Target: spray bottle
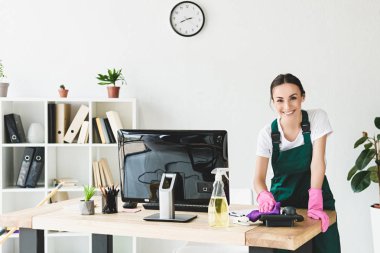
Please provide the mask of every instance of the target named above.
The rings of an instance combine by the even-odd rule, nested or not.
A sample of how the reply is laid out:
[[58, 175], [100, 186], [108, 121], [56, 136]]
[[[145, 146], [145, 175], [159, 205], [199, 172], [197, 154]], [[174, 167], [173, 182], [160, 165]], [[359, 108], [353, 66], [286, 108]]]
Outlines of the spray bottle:
[[215, 181], [213, 184], [213, 189], [211, 197], [208, 208], [208, 218], [209, 226], [216, 227], [229, 227], [229, 209], [226, 197], [224, 190], [224, 184], [222, 180], [223, 175], [229, 180], [227, 174], [228, 168], [216, 168], [210, 173], [215, 174]]

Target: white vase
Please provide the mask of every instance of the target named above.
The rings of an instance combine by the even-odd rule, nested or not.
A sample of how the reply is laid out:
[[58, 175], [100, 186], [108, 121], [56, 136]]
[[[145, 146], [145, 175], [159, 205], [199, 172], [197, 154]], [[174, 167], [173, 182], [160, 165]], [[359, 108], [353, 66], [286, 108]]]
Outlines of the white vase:
[[9, 85], [9, 83], [3, 82], [0, 81], [0, 97], [7, 97], [7, 93]]
[[372, 252], [380, 252], [380, 239], [379, 241], [380, 235], [380, 210], [379, 208], [375, 208], [371, 206], [370, 209], [371, 218], [372, 236], [374, 251]]
[[39, 123], [32, 123], [29, 128], [28, 131], [27, 135], [27, 139], [29, 143], [44, 143], [44, 127]]

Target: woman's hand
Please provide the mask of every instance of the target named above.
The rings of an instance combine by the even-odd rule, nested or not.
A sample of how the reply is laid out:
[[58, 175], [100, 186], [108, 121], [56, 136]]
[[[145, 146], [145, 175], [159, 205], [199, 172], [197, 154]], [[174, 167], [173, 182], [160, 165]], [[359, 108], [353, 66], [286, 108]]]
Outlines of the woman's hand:
[[323, 203], [322, 190], [320, 189], [314, 188], [310, 188], [309, 191], [308, 211], [307, 213], [308, 217], [312, 218], [313, 219], [317, 219], [321, 220], [322, 224], [322, 232], [326, 232], [329, 226], [329, 218], [327, 214], [323, 211]]
[[259, 211], [262, 212], [269, 212], [273, 210], [275, 206], [276, 202], [271, 192], [267, 191], [268, 190], [264, 190], [260, 192], [257, 198], [257, 202], [259, 203]]

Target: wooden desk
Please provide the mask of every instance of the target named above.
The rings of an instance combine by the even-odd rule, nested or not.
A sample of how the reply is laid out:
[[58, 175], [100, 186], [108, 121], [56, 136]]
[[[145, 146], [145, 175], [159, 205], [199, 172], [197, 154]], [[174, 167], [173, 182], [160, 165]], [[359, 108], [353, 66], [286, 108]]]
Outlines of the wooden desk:
[[[298, 210], [298, 213], [305, 217], [305, 221], [296, 223], [295, 227], [287, 228], [269, 228], [262, 226], [260, 222], [251, 226], [244, 226], [233, 224], [231, 219], [229, 228], [213, 228], [208, 226], [207, 213], [199, 213], [197, 218], [189, 223], [155, 222], [144, 221], [143, 217], [159, 212], [155, 210], [142, 210], [136, 213], [126, 213], [120, 205], [118, 214], [101, 214], [100, 208], [95, 209], [95, 215], [88, 216], [80, 215], [78, 205], [80, 199], [74, 199], [36, 208], [32, 208], [1, 215], [0, 224], [7, 227], [20, 227], [20, 253], [40, 253], [44, 252], [43, 242], [44, 238], [44, 230], [54, 230], [87, 233], [91, 233], [93, 238], [93, 253], [112, 253], [112, 235], [144, 237], [151, 238], [225, 244], [244, 245], [249, 246], [249, 253], [270, 253], [276, 248], [292, 250], [296, 252], [310, 252], [309, 246], [302, 246], [322, 231], [320, 221], [309, 219], [306, 214], [306, 210]], [[328, 210], [331, 224], [336, 222], [336, 213]], [[254, 206], [231, 206], [232, 210], [243, 209], [254, 209]], [[96, 198], [95, 203], [100, 207], [100, 199]]]

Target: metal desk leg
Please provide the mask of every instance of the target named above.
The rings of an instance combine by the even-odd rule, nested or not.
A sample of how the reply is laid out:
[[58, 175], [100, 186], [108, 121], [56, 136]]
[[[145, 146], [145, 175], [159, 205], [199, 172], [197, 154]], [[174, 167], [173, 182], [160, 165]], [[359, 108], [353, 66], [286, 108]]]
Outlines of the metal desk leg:
[[[312, 253], [312, 242], [311, 240], [309, 241], [296, 250], [290, 252], [299, 253]], [[273, 253], [275, 252], [274, 249], [268, 248], [258, 247], [254, 247], [250, 246], [249, 249], [249, 253]]]
[[20, 228], [20, 253], [44, 253], [44, 230], [38, 230], [27, 228]]
[[112, 235], [94, 234], [92, 234], [92, 253], [112, 253], [113, 251], [113, 239]]

